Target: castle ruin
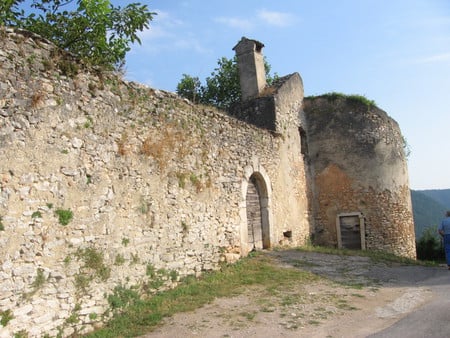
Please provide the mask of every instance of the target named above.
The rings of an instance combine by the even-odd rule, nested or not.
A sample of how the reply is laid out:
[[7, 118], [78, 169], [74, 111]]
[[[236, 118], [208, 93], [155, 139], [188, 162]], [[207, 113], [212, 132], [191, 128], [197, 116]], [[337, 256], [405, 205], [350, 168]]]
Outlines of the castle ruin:
[[[11, 312], [12, 318], [0, 331], [0, 336], [12, 336], [23, 329], [32, 337], [64, 335], [87, 332], [100, 323], [109, 306], [106, 295], [113, 293], [115, 287], [150, 287], [154, 275], [146, 274], [149, 269], [159, 272], [160, 286], [152, 291], [176, 286], [181, 277], [217, 268], [221, 261], [233, 262], [253, 250], [299, 246], [311, 240], [322, 245], [391, 252], [406, 257], [415, 258], [414, 232], [403, 140], [398, 125], [380, 109], [341, 97], [304, 98], [302, 79], [297, 73], [282, 77], [268, 89], [265, 81], [261, 42], [244, 38], [234, 48], [238, 58], [244, 100], [225, 113], [210, 107], [196, 106], [174, 94], [123, 81], [115, 75], [86, 68], [45, 40], [28, 32], [6, 29], [0, 35], [0, 279], [0, 310]], [[77, 322], [67, 321], [75, 315]]]

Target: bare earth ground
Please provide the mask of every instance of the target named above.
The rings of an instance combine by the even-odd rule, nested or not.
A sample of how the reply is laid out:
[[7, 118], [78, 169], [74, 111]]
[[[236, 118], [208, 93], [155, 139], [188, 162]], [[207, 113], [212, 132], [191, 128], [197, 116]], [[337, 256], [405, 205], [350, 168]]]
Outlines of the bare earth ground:
[[353, 256], [340, 256], [290, 250], [265, 253], [271, 256], [282, 266], [310, 271], [325, 278], [307, 285], [291, 285], [288, 289], [272, 293], [256, 288], [251, 288], [239, 296], [219, 299], [193, 312], [179, 314], [167, 319], [163, 325], [144, 337], [156, 337], [279, 337], [364, 337], [388, 327], [419, 306], [430, 300], [433, 295], [429, 288], [419, 283], [433, 268], [417, 266], [400, 266], [399, 264], [373, 263], [369, 258]]

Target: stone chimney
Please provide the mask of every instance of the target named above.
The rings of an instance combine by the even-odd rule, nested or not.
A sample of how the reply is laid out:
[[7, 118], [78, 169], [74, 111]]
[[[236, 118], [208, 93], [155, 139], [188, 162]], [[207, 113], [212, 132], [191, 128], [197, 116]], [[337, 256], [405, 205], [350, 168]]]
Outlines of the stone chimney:
[[264, 61], [262, 53], [262, 48], [265, 46], [261, 42], [243, 37], [241, 39], [233, 49], [236, 53], [239, 70], [240, 82], [242, 96], [242, 100], [250, 99], [258, 96], [262, 91], [266, 85]]

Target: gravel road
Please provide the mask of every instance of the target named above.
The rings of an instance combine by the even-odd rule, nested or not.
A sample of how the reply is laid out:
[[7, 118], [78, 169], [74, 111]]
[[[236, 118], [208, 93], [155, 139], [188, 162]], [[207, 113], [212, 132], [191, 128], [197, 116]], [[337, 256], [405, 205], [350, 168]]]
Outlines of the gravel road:
[[442, 288], [450, 289], [443, 281], [450, 281], [450, 271], [443, 267], [431, 267], [404, 265], [396, 263], [374, 263], [368, 257], [331, 255], [293, 250], [265, 252], [270, 256], [282, 267], [307, 270], [323, 277], [320, 281], [305, 285], [295, 285], [270, 298], [255, 287], [236, 297], [217, 299], [213, 302], [193, 312], [178, 314], [166, 320], [164, 324], [144, 337], [212, 337], [367, 337], [378, 333], [383, 337], [382, 332], [391, 329], [424, 307], [434, 304], [436, 296], [443, 293]]

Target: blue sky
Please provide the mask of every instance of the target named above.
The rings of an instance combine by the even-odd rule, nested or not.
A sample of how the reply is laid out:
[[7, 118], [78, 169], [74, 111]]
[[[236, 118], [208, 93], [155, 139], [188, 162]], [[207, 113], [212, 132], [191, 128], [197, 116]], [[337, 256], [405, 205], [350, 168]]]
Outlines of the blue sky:
[[232, 47], [244, 36], [261, 41], [265, 44], [264, 53], [274, 72], [281, 75], [297, 72], [302, 76], [306, 95], [316, 95], [334, 91], [350, 94], [361, 94], [372, 100], [398, 122], [412, 150], [408, 161], [411, 189], [441, 189], [450, 187], [450, 143], [450, 0], [290, 0], [268, 1], [232, 0], [222, 1], [188, 0], [184, 1], [166, 0], [144, 1], [156, 13], [150, 28], [141, 34], [142, 44], [134, 46], [127, 57], [126, 78], [160, 89], [174, 91], [184, 73], [204, 79], [213, 71], [220, 57], [233, 58]]

